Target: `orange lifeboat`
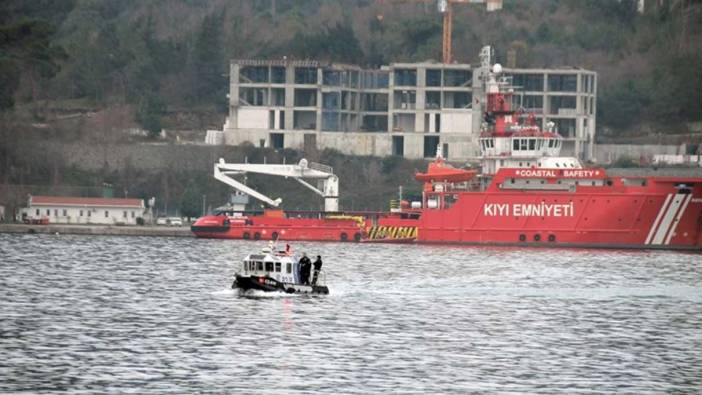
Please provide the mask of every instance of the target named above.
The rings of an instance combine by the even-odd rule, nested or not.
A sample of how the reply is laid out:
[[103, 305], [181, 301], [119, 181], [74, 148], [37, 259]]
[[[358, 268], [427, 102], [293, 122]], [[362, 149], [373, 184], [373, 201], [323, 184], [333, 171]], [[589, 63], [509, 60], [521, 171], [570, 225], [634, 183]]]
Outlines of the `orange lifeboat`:
[[435, 161], [430, 163], [426, 173], [415, 173], [415, 179], [424, 182], [461, 182], [470, 180], [477, 174], [477, 170], [471, 170], [459, 169], [449, 165], [444, 162], [443, 158], [437, 158]]

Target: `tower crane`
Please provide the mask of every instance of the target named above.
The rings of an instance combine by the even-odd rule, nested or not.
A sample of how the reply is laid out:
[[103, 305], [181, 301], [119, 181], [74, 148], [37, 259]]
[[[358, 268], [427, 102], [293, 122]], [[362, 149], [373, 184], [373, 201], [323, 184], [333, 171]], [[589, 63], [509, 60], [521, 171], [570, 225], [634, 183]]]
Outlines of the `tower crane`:
[[[396, 0], [394, 1], [415, 2], [425, 3], [431, 1], [436, 1], [438, 10], [443, 16], [442, 49], [442, 59], [443, 63], [451, 63], [453, 59], [452, 56], [452, 21], [453, 17], [452, 8], [452, 4], [463, 4], [467, 3], [476, 4], [486, 4], [486, 8], [488, 12], [494, 11], [502, 9], [503, 0]], [[378, 15], [378, 19], [382, 19], [382, 15]]]

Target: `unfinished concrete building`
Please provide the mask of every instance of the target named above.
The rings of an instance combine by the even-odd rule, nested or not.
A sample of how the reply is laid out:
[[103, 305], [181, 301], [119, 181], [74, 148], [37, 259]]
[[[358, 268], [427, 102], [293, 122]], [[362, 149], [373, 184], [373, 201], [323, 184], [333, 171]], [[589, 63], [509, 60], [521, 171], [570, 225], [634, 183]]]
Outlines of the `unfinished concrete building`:
[[[236, 145], [245, 142], [276, 148], [333, 148], [348, 154], [381, 156], [396, 155], [412, 158], [434, 157], [440, 144], [446, 157], [453, 160], [466, 160], [476, 157], [479, 151], [477, 143], [482, 119], [481, 101], [483, 96], [477, 70], [468, 64], [414, 63], [396, 63], [373, 70], [363, 69], [356, 66], [297, 60], [233, 60], [230, 66], [229, 116], [224, 126], [224, 139], [226, 144]], [[596, 73], [581, 69], [505, 69], [505, 73], [513, 78], [513, 85], [522, 87], [521, 106], [534, 113], [542, 124], [553, 120], [565, 139], [564, 153], [576, 154], [587, 159], [591, 157], [595, 131]]]

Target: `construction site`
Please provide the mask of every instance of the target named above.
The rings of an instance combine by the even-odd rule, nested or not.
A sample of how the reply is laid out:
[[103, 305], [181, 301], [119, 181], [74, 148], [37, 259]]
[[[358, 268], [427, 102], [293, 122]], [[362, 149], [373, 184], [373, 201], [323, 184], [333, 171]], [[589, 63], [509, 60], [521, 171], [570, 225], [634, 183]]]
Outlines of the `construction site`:
[[[480, 134], [485, 101], [481, 78], [487, 71], [481, 66], [454, 62], [451, 54], [452, 5], [459, 3], [481, 3], [489, 12], [502, 9], [502, 1], [445, 1], [438, 1], [438, 10], [443, 16], [442, 61], [428, 61], [416, 63], [392, 63], [371, 70], [354, 65], [329, 63], [316, 60], [282, 59], [269, 60], [249, 59], [232, 60], [230, 64], [229, 112], [220, 137], [211, 141], [234, 145], [248, 142], [260, 147], [307, 149], [332, 148], [351, 155], [395, 155], [413, 159], [433, 157], [440, 146], [445, 157], [454, 160], [469, 160], [479, 154], [478, 138]], [[505, 67], [502, 73], [512, 81], [518, 100], [514, 105], [525, 114], [533, 114], [542, 127], [552, 121], [564, 139], [563, 151], [587, 160], [592, 158], [596, 121], [597, 73], [578, 67], [544, 68], [527, 68]]]

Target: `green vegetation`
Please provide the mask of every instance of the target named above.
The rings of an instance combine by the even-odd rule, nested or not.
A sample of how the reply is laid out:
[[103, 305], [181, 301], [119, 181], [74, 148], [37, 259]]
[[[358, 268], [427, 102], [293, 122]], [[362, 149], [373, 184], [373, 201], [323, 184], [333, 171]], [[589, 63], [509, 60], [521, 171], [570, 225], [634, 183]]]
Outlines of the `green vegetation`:
[[[195, 1], [185, 0], [139, 2], [112, 0], [25, 1], [7, 0], [0, 7], [0, 107], [5, 109], [43, 99], [58, 101], [86, 99], [99, 108], [118, 102], [135, 106], [135, 121], [154, 135], [160, 131], [165, 113], [174, 109], [203, 109], [226, 112], [228, 59], [234, 58], [309, 58], [366, 65], [441, 58], [441, 18], [433, 4], [332, 0], [274, 0], [232, 3], [224, 0]], [[483, 5], [460, 4], [454, 7], [454, 55], [457, 61], [475, 62], [480, 46], [491, 43], [504, 63], [507, 49], [519, 45], [517, 66], [581, 66], [599, 71], [599, 126], [624, 131], [636, 128], [639, 123], [667, 124], [702, 120], [701, 103], [702, 4], [688, 1], [647, 2], [646, 14], [638, 14], [635, 0], [538, 0], [528, 1], [506, 0], [502, 11], [487, 14]]]
[[197, 217], [202, 214], [202, 208], [200, 200], [201, 195], [198, 190], [193, 180], [190, 180], [187, 185], [182, 195], [181, 201], [180, 210], [181, 215], [190, 218]]
[[[100, 189], [103, 181], [115, 185], [115, 196], [158, 197], [160, 209], [192, 211], [206, 190], [208, 202], [225, 202], [230, 189], [211, 179], [210, 167], [183, 169], [147, 170], [138, 165], [106, 163], [100, 172], [78, 171], [65, 155], [34, 150], [37, 142], [77, 142], [94, 151], [107, 151], [116, 144], [150, 141], [164, 129], [220, 129], [227, 105], [229, 59], [253, 58], [315, 59], [366, 66], [441, 59], [442, 20], [433, 3], [360, 0], [273, 0], [232, 2], [227, 0], [5, 0], [0, 3], [0, 185], [31, 185], [51, 192], [62, 186], [78, 188], [76, 194]], [[516, 67], [581, 66], [598, 72], [598, 127], [615, 136], [631, 135], [642, 129], [661, 134], [685, 131], [685, 123], [702, 120], [702, 3], [672, 0], [647, 2], [646, 14], [637, 14], [634, 0], [504, 0], [504, 10], [488, 14], [481, 4], [454, 4], [453, 54], [457, 62], [476, 62], [480, 47], [493, 44], [499, 61], [506, 62], [508, 49], [517, 50]], [[424, 165], [394, 158], [351, 158], [326, 149], [307, 158], [336, 167], [342, 182], [342, 207], [349, 209], [385, 209], [388, 197], [395, 197], [398, 185], [418, 187], [410, 175]], [[295, 182], [276, 183], [252, 176], [248, 182], [272, 196], [284, 196], [288, 208], [319, 208], [322, 203]], [[222, 154], [227, 160], [274, 161], [298, 161], [303, 154], [291, 150], [276, 152], [243, 146]], [[126, 136], [119, 131], [137, 127], [148, 130], [148, 137]]]

